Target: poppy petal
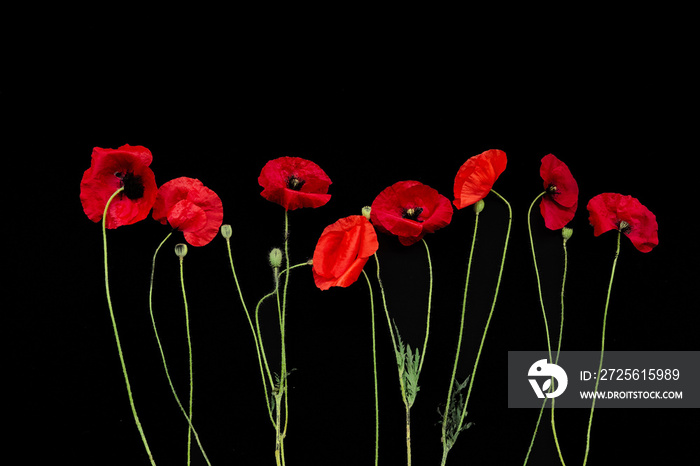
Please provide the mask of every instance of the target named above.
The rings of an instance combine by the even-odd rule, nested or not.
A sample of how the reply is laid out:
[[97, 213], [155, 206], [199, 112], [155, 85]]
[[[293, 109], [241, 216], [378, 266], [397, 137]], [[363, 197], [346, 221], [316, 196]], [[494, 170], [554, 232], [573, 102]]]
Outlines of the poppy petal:
[[[589, 222], [594, 228], [594, 235], [598, 236], [608, 231], [622, 228], [622, 232], [626, 235], [640, 252], [648, 252], [658, 245], [658, 225], [655, 215], [635, 198], [629, 195], [625, 196], [618, 193], [602, 193], [592, 198], [587, 205], [589, 213]], [[626, 227], [621, 223], [626, 222]]]
[[507, 164], [507, 158], [505, 152], [495, 149], [491, 149], [470, 158], [461, 166], [455, 178], [454, 191], [454, 204], [456, 208], [461, 209], [477, 202], [485, 197], [489, 193], [497, 179], [505, 169]]

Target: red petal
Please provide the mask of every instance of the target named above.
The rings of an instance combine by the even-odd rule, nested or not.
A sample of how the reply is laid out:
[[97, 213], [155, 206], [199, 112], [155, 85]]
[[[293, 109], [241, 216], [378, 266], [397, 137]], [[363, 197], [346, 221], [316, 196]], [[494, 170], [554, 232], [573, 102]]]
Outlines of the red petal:
[[355, 282], [368, 258], [378, 250], [378, 241], [373, 227], [364, 216], [350, 216], [339, 220], [325, 228], [316, 246], [313, 257], [313, 274], [316, 285], [323, 290], [336, 286], [346, 287]]
[[[398, 182], [382, 191], [374, 200], [371, 207], [371, 218], [374, 225], [382, 232], [398, 236], [401, 243], [405, 245], [410, 245], [420, 240], [427, 233], [431, 233], [449, 224], [452, 217], [453, 209], [448, 199], [438, 193], [435, 189], [416, 181], [409, 180]], [[410, 208], [418, 208], [423, 209], [416, 219], [404, 218], [405, 211]]]
[[552, 185], [557, 187], [556, 194], [548, 194], [554, 201], [564, 207], [572, 207], [577, 204], [579, 191], [578, 186], [567, 165], [559, 160], [554, 154], [549, 154], [543, 158], [540, 170], [540, 174], [544, 182], [544, 187], [546, 191]]
[[193, 246], [202, 246], [208, 244], [216, 235], [223, 221], [223, 208], [221, 200], [215, 192], [203, 185], [200, 180], [181, 176], [166, 183], [158, 190], [158, 195], [153, 208], [153, 215], [154, 219], [164, 224], [168, 223], [173, 227], [183, 232], [186, 241]]
[[615, 193], [602, 193], [591, 199], [587, 206], [589, 213], [589, 220], [594, 229], [594, 235], [598, 236], [608, 231], [618, 229], [621, 221], [624, 221], [630, 226], [622, 231], [632, 242], [637, 249], [642, 252], [650, 252], [658, 243], [658, 226], [655, 215], [639, 202], [636, 198]]
[[454, 190], [454, 204], [459, 210], [475, 203], [484, 198], [489, 193], [498, 177], [505, 169], [507, 164], [507, 160], [505, 152], [495, 149], [491, 149], [470, 158], [461, 166], [455, 179]]
[[[258, 178], [259, 185], [264, 188], [261, 194], [265, 199], [281, 205], [287, 210], [292, 210], [304, 207], [316, 208], [326, 204], [331, 197], [327, 192], [329, 187], [332, 182], [323, 170], [316, 164], [308, 160], [296, 157], [282, 157], [267, 162], [263, 168]], [[295, 176], [304, 182], [299, 190], [290, 189], [287, 185], [290, 176]]]
[[81, 180], [81, 187], [80, 198], [85, 214], [93, 221], [97, 222], [102, 220], [105, 205], [114, 192], [122, 186], [122, 181], [115, 173], [131, 173], [135, 176], [139, 177], [144, 188], [143, 196], [138, 199], [130, 199], [123, 195], [119, 195], [112, 201], [107, 215], [106, 224], [107, 228], [116, 228], [123, 225], [129, 225], [144, 219], [152, 208], [157, 192], [157, 187], [154, 174], [148, 166], [153, 159], [149, 150], [141, 146], [126, 146], [115, 149], [94, 148], [91, 157], [91, 167], [85, 171]]

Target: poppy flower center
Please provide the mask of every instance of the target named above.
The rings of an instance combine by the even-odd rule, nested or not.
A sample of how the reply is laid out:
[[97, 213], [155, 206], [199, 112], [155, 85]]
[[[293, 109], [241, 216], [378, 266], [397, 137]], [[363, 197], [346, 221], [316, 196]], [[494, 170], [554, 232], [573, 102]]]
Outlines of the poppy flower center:
[[551, 184], [547, 187], [546, 192], [549, 194], [558, 194], [558, 189], [556, 185], [552, 184]]
[[287, 177], [287, 188], [292, 190], [295, 191], [300, 191], [302, 186], [304, 186], [305, 181], [295, 175], [289, 175], [289, 177]]
[[124, 193], [129, 200], [136, 200], [142, 198], [144, 194], [145, 188], [141, 177], [130, 172], [122, 173], [123, 172], [118, 172], [114, 175], [121, 180], [121, 184], [124, 188]]
[[618, 224], [619, 231], [624, 234], [628, 234], [631, 230], [631, 227], [629, 223], [623, 220], [620, 220]]
[[403, 208], [402, 211], [402, 218], [413, 220], [421, 222], [418, 218], [423, 211], [424, 209], [421, 207], [412, 207], [408, 208]]

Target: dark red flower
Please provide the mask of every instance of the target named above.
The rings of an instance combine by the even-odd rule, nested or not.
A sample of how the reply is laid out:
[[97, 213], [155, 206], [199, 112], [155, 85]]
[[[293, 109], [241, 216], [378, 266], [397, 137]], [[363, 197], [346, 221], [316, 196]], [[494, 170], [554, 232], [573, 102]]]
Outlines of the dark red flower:
[[316, 286], [322, 290], [326, 290], [333, 286], [347, 287], [357, 280], [364, 266], [368, 260], [378, 249], [378, 242], [375, 230], [371, 223], [362, 215], [355, 215], [341, 219], [325, 228], [314, 250], [312, 271]]
[[107, 201], [122, 186], [125, 190], [112, 200], [106, 217], [106, 227], [111, 229], [137, 222], [148, 216], [156, 197], [157, 187], [154, 174], [149, 167], [152, 161], [152, 154], [146, 147], [124, 145], [116, 149], [106, 149], [95, 147], [92, 152], [91, 167], [85, 171], [81, 180], [80, 197], [84, 211], [90, 220], [98, 222], [102, 219]]
[[380, 231], [398, 236], [401, 244], [409, 246], [422, 239], [426, 233], [431, 233], [449, 224], [452, 218], [453, 210], [449, 200], [434, 189], [417, 181], [400, 181], [385, 189], [376, 197], [371, 206], [371, 221]]
[[574, 216], [577, 209], [579, 189], [576, 182], [567, 166], [552, 154], [548, 154], [541, 161], [540, 174], [544, 182], [544, 188], [546, 192], [540, 203], [540, 211], [545, 221], [545, 226], [553, 231], [563, 228]]
[[203, 246], [209, 243], [217, 234], [223, 220], [223, 207], [219, 196], [213, 191], [205, 186], [197, 179], [185, 177], [180, 177], [167, 182], [160, 187], [153, 209], [153, 218], [163, 224], [169, 223], [173, 228], [183, 232], [185, 240], [192, 246]]
[[505, 152], [495, 149], [491, 149], [470, 158], [461, 166], [455, 178], [454, 191], [454, 204], [458, 210], [474, 204], [485, 197], [489, 193], [497, 179], [505, 169], [507, 164], [507, 160]]
[[592, 198], [587, 205], [589, 213], [589, 222], [594, 228], [594, 235], [598, 236], [610, 230], [619, 230], [627, 236], [638, 250], [645, 253], [651, 251], [658, 243], [658, 226], [655, 215], [635, 198], [631, 196], [627, 196], [616, 193], [603, 193]]
[[292, 210], [304, 207], [316, 208], [324, 205], [328, 202], [331, 196], [327, 194], [331, 181], [325, 172], [315, 163], [298, 157], [282, 157], [267, 162], [263, 168], [258, 179], [259, 184], [265, 189], [260, 193], [264, 198], [281, 205], [287, 210]]

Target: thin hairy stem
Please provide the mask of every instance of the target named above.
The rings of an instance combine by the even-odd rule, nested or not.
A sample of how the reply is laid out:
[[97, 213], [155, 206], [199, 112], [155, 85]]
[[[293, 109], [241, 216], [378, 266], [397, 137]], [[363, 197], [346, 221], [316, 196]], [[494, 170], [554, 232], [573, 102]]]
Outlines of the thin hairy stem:
[[472, 239], [467, 265], [467, 270], [464, 288], [457, 346], [449, 385], [445, 407], [445, 411], [443, 415], [441, 441], [443, 445], [443, 455], [441, 465], [446, 464], [447, 455], [452, 446], [448, 440], [447, 435], [448, 420], [452, 399], [452, 394], [455, 382], [456, 375], [463, 337], [466, 309], [467, 296], [476, 239], [478, 229], [479, 213], [476, 211]]
[[477, 368], [489, 326], [491, 320], [494, 312], [496, 303], [499, 293], [500, 285], [505, 262], [506, 254], [508, 246], [512, 220], [512, 210], [510, 204], [501, 196], [496, 191], [490, 190], [505, 203], [508, 208], [509, 216], [507, 231], [499, 271], [496, 287], [491, 307], [482, 336], [475, 361], [472, 373], [470, 379], [468, 391], [465, 399], [459, 426], [457, 430], [461, 430], [464, 419], [466, 415], [468, 403], [475, 378]]
[[193, 425], [190, 417], [182, 404], [174, 386], [167, 364], [164, 351], [157, 328], [154, 315], [153, 306], [153, 292], [155, 268], [156, 259], [159, 251], [164, 244], [169, 239], [173, 232], [171, 231], [158, 246], [155, 251], [152, 262], [152, 266], [149, 293], [149, 311], [154, 333], [161, 357], [166, 377], [172, 393], [178, 406], [188, 423], [203, 456], [208, 465], [211, 465], [196, 430]]
[[[180, 281], [183, 299], [185, 313], [186, 333], [188, 345], [189, 365], [189, 403], [188, 408], [190, 425], [193, 415], [193, 366], [192, 347], [190, 327], [189, 310], [184, 281], [184, 256], [180, 256], [179, 260], [180, 266]], [[188, 466], [191, 464], [191, 445], [192, 429], [191, 424], [188, 430], [187, 455], [187, 462]]]
[[373, 368], [374, 382], [375, 412], [375, 466], [379, 465], [378, 464], [379, 438], [379, 410], [378, 387], [377, 361], [376, 350], [375, 314], [373, 292], [371, 282], [366, 272], [363, 269], [363, 274], [367, 282], [369, 291], [370, 301], [372, 340]]
[[124, 378], [129, 401], [133, 417], [151, 465], [156, 466], [151, 452], [142, 426], [137, 413], [123, 353], [117, 327], [111, 299], [109, 283], [107, 246], [106, 221], [109, 207], [114, 198], [122, 192], [125, 188], [121, 187], [113, 193], [106, 203], [103, 214], [102, 223], [103, 249], [103, 254], [106, 296], [116, 344]]
[[425, 358], [429, 336], [431, 315], [432, 293], [433, 285], [433, 271], [431, 257], [429, 249], [426, 241], [422, 238], [422, 242], [425, 246], [428, 264], [429, 274], [429, 283], [428, 302], [426, 322], [426, 328], [425, 335], [422, 352], [420, 359], [418, 371], [418, 375], [420, 375], [423, 365]]
[[[548, 192], [543, 191], [533, 200], [529, 207], [527, 215], [527, 224], [530, 244], [537, 285], [538, 295], [544, 323], [549, 360], [550, 364], [552, 361], [552, 357], [550, 337], [548, 323], [543, 299], [541, 282], [534, 245], [531, 223], [531, 213], [534, 206], [539, 199]], [[542, 404], [531, 440], [525, 459], [524, 465], [527, 464], [539, 427], [543, 412], [547, 399], [546, 397]]]
[[[568, 266], [567, 239], [563, 239], [564, 265], [560, 300], [561, 308], [560, 328], [555, 361], [556, 365], [558, 362], [561, 348], [563, 332], [564, 314], [564, 293]], [[551, 424], [555, 443], [561, 464], [565, 466], [565, 463], [563, 457], [557, 434], [554, 415], [555, 405], [555, 399], [552, 397], [551, 414]]]
[[[605, 306], [602, 330], [601, 347], [601, 351], [599, 364], [599, 368], [597, 372], [596, 381], [594, 389], [594, 392], [597, 392], [602, 368], [604, 353], [606, 324], [608, 309], [612, 286], [614, 276], [617, 262], [620, 250], [620, 245], [621, 229], [618, 229], [617, 244], [610, 279], [607, 294]], [[588, 426], [585, 452], [583, 465], [587, 465], [588, 456], [590, 448], [590, 438], [592, 422], [596, 398], [594, 397], [592, 402]]]

